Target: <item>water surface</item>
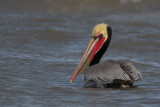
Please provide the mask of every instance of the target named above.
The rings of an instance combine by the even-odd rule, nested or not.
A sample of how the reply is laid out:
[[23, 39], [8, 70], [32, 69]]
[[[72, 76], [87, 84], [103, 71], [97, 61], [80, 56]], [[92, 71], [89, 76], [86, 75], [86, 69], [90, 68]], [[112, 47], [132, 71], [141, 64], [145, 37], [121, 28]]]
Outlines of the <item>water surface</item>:
[[[33, 1], [29, 0], [20, 1], [22, 0], [7, 1], [1, 0], [0, 3], [0, 103], [1, 107], [53, 107], [58, 106], [67, 107], [74, 106], [79, 107], [83, 106], [88, 107], [95, 107], [93, 106], [104, 107], [108, 106], [115, 107], [122, 107], [126, 106], [133, 107], [160, 107], [160, 52], [160, 17], [159, 10], [160, 0], [117, 0], [113, 1], [109, 0], [101, 0], [101, 2], [97, 0], [83, 0], [79, 1], [71, 0], [66, 1], [61, 0], [57, 1], [47, 0], [35, 0]], [[102, 22], [110, 24], [113, 30], [113, 37], [109, 48], [103, 57], [102, 61], [109, 59], [126, 59], [133, 62], [136, 67], [142, 72], [143, 80], [135, 84], [136, 87], [129, 89], [101, 89], [83, 88], [83, 74], [79, 75], [71, 85], [69, 80], [85, 49], [90, 38], [93, 27], [97, 24]]]

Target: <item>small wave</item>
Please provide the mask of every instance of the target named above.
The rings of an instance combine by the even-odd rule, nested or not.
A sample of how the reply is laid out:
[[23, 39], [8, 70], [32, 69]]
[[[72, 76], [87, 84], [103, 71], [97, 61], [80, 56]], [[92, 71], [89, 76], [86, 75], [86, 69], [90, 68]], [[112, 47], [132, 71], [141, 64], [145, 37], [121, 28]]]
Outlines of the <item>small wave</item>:
[[124, 56], [119, 57], [111, 56], [110, 57], [106, 57], [102, 60], [114, 59], [112, 60], [118, 60], [122, 59], [131, 61], [132, 62], [139, 63], [145, 65], [156, 67], [159, 67], [160, 69], [160, 64], [157, 62], [149, 61], [149, 62], [142, 60], [144, 59], [136, 58], [131, 58], [127, 56], [123, 57]]

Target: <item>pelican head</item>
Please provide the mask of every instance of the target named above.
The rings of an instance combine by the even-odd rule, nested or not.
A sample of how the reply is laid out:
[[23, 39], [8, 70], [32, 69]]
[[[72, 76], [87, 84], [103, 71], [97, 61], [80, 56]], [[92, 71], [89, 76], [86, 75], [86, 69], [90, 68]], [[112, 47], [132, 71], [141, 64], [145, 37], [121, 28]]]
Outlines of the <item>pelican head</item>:
[[94, 28], [92, 32], [92, 35], [87, 47], [80, 61], [71, 77], [70, 82], [72, 82], [78, 75], [84, 71], [84, 70], [88, 65], [91, 66], [95, 64], [99, 63], [100, 60], [103, 55], [107, 49], [111, 39], [112, 32], [111, 28], [108, 24], [100, 23], [102, 24], [97, 24]]

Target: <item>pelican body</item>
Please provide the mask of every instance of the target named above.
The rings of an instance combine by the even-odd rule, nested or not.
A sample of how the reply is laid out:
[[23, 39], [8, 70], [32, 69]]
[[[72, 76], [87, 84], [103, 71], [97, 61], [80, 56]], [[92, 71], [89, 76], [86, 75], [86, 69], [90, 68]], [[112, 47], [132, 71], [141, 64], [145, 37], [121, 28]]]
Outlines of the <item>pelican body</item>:
[[139, 71], [134, 67], [132, 63], [126, 60], [107, 60], [103, 62], [99, 63], [101, 58], [106, 51], [110, 43], [112, 35], [112, 31], [111, 27], [107, 24], [101, 23], [102, 24], [98, 24], [94, 27], [91, 38], [85, 51], [79, 63], [71, 77], [70, 82], [72, 82], [78, 75], [84, 71], [85, 76], [84, 79], [84, 87], [99, 88], [116, 88], [121, 87], [123, 88], [128, 87], [132, 87], [133, 83], [141, 79], [142, 77], [140, 71]]

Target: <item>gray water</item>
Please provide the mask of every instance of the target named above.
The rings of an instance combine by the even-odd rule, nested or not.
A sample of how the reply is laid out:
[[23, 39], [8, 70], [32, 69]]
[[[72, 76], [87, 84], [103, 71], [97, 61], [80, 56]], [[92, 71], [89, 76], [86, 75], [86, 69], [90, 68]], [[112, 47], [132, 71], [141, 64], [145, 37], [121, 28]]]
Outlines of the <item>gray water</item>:
[[[1, 0], [0, 3], [0, 107], [54, 107], [58, 106], [63, 107], [69, 107], [73, 106], [78, 107], [155, 107], [160, 107], [160, 28], [160, 0], [78, 0], [23, 0]], [[113, 59], [126, 59], [134, 63], [134, 64], [142, 73], [143, 78], [141, 82], [136, 83], [134, 88], [124, 89], [110, 89], [83, 88], [83, 81], [84, 75], [82, 74], [78, 76], [72, 84], [69, 81], [74, 70], [81, 58], [90, 38], [93, 27], [97, 24], [102, 22], [110, 24], [113, 30], [113, 35], [111, 43], [108, 50], [102, 58], [102, 60]]]

